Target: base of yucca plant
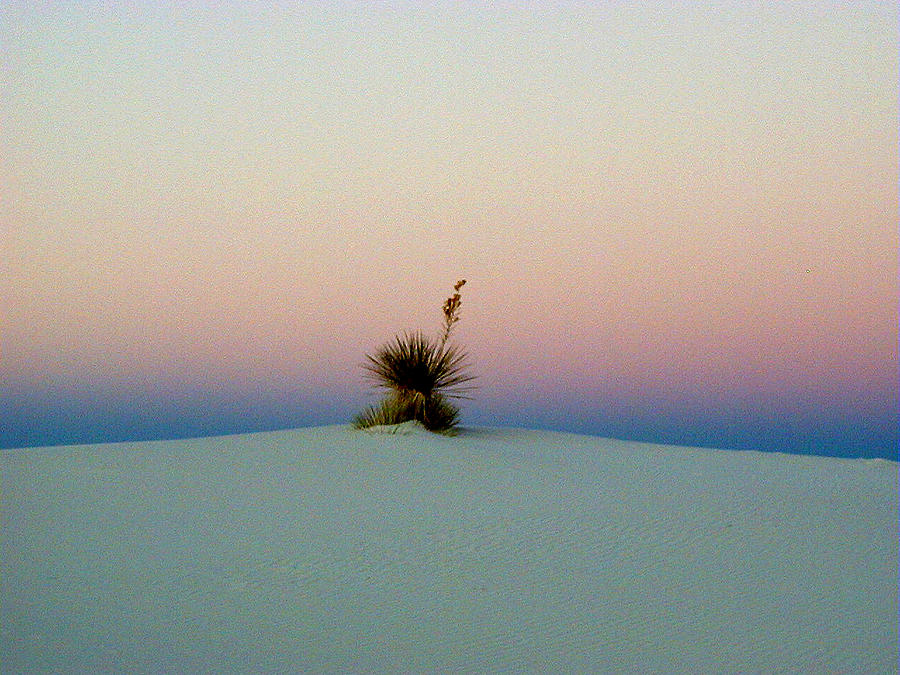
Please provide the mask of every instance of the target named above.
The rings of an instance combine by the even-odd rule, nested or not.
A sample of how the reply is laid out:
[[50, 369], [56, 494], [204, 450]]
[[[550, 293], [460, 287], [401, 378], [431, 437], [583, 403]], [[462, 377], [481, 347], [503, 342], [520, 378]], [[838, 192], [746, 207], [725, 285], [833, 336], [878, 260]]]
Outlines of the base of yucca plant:
[[444, 397], [435, 393], [426, 399], [420, 395], [395, 393], [388, 396], [377, 405], [370, 407], [354, 418], [353, 426], [359, 429], [400, 424], [411, 421], [418, 421], [429, 431], [449, 435], [455, 435], [459, 420], [459, 409]]

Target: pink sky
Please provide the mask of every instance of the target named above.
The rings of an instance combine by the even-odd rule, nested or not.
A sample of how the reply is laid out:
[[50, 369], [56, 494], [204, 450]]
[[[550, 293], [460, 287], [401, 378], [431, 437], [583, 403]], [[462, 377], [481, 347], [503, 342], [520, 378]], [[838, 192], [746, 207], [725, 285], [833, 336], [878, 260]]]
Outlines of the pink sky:
[[897, 419], [897, 11], [893, 3], [719, 4], [685, 10], [672, 4], [551, 6], [489, 11], [474, 5], [421, 9], [403, 3], [365, 10], [351, 5], [278, 5], [261, 14], [237, 4], [217, 10], [152, 2], [129, 8], [35, 8], [28, 2], [0, 8], [0, 35], [8, 84], [2, 100], [4, 158], [0, 164], [0, 220], [3, 230], [1, 381], [19, 388], [286, 391], [356, 400], [364, 391], [362, 355], [403, 328], [438, 329], [441, 303], [457, 278], [467, 277], [458, 337], [468, 348], [481, 385], [479, 414], [560, 395], [610, 409], [629, 396], [668, 401], [688, 418], [713, 400], [737, 410], [764, 402], [806, 410], [820, 406]]

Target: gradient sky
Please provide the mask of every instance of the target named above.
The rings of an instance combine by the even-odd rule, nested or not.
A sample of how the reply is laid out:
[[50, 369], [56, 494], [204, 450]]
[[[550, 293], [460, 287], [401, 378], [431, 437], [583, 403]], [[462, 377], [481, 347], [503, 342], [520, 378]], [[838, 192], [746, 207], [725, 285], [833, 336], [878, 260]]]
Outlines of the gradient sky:
[[2, 67], [0, 437], [3, 447], [197, 435], [342, 422], [375, 397], [363, 376], [362, 357], [401, 329], [439, 330], [441, 305], [457, 278], [467, 278], [457, 338], [468, 350], [479, 390], [463, 407], [464, 423], [552, 428], [665, 443], [896, 458], [898, 439], [898, 13], [895, 3], [532, 3], [526, 8], [450, 3], [286, 3], [3, 3], [0, 7]]

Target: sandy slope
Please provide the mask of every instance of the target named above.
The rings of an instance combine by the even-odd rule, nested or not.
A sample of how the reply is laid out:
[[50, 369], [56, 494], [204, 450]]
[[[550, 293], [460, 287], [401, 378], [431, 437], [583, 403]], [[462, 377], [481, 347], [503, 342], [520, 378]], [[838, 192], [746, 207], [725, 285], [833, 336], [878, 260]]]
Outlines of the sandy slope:
[[405, 427], [396, 435], [361, 432], [338, 426], [210, 439], [2, 451], [2, 672], [347, 672], [351, 671], [718, 672], [896, 672], [898, 653], [898, 464], [886, 462], [665, 447], [546, 432], [474, 429], [452, 439]]

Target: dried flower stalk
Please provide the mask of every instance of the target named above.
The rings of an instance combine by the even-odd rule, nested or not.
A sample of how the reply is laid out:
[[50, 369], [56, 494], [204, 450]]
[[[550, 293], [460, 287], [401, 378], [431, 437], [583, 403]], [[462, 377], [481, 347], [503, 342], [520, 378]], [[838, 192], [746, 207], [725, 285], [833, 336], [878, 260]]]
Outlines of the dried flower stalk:
[[461, 303], [461, 299], [459, 291], [466, 282], [466, 279], [460, 279], [454, 286], [454, 294], [446, 300], [443, 306], [444, 322], [440, 342], [441, 349], [445, 346], [449, 338], [452, 328], [460, 320], [458, 315]]

